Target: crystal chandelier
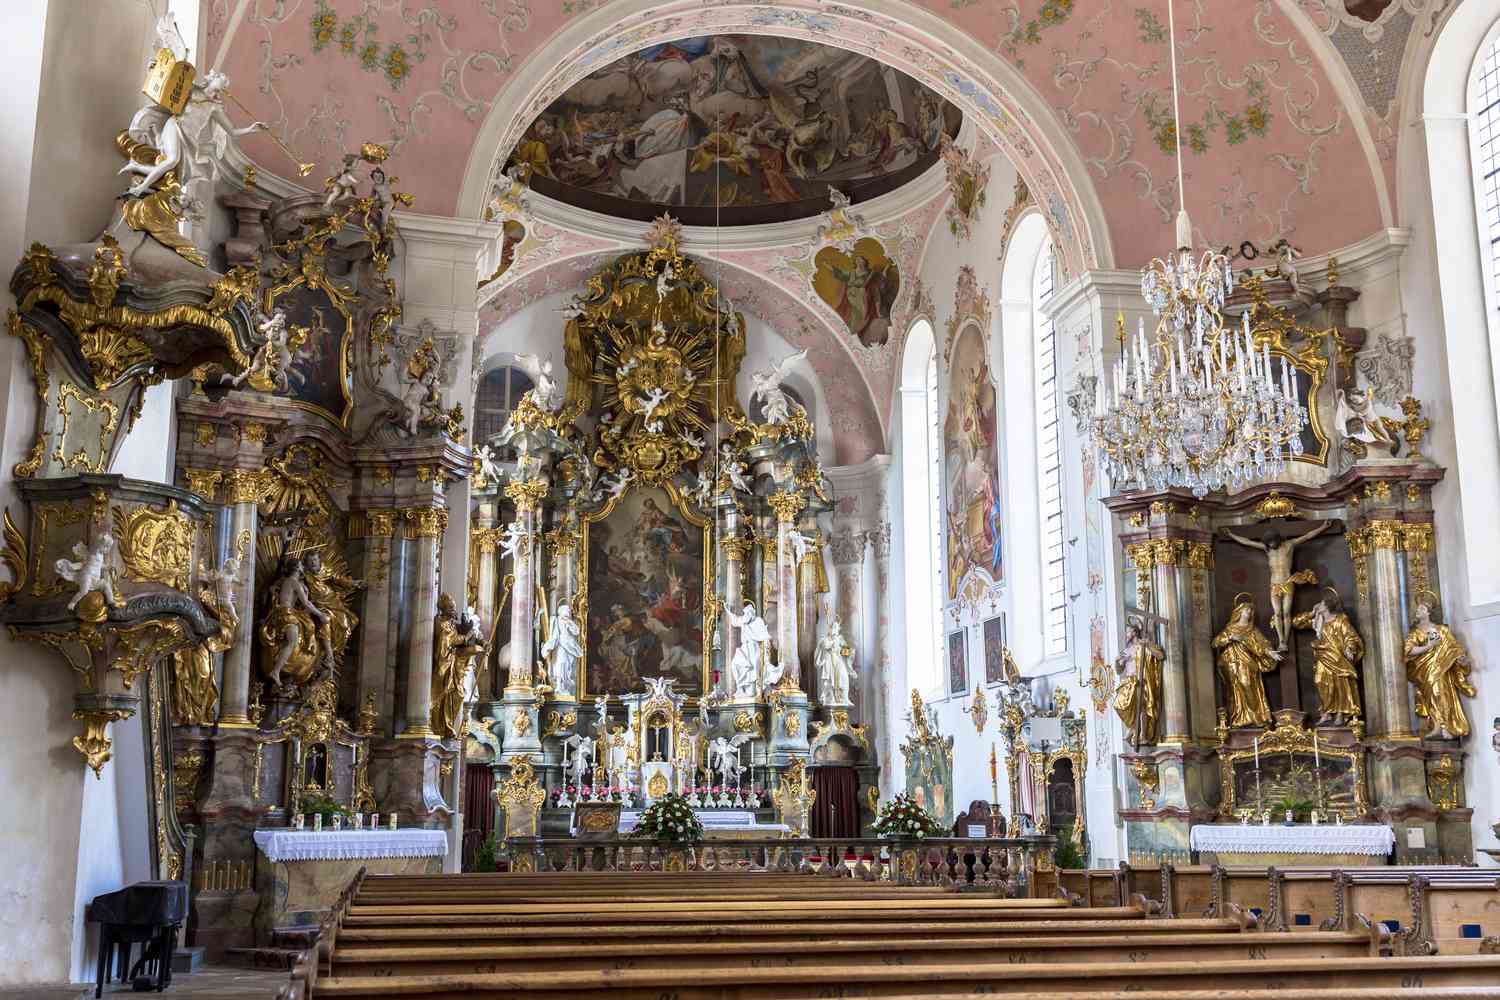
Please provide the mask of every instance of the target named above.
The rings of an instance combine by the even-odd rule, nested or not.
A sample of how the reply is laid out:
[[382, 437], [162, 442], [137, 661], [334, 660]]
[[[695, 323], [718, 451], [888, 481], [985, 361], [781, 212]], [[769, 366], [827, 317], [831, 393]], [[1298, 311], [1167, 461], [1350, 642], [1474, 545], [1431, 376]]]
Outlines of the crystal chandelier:
[[[1157, 319], [1154, 333], [1148, 338], [1143, 319], [1133, 340], [1127, 341], [1122, 317], [1119, 321], [1120, 354], [1109, 379], [1099, 379], [1091, 437], [1111, 483], [1163, 490], [1170, 486], [1189, 488], [1197, 498], [1214, 489], [1236, 489], [1254, 479], [1283, 474], [1287, 458], [1302, 452], [1301, 433], [1308, 415], [1298, 400], [1293, 373], [1283, 355], [1278, 385], [1267, 343], [1256, 347], [1247, 310], [1239, 332], [1224, 328], [1222, 308], [1235, 283], [1227, 257], [1210, 251], [1195, 260], [1182, 183], [1180, 142], [1177, 151], [1179, 202], [1176, 253], [1152, 261], [1142, 272], [1141, 291]], [[1174, 25], [1170, 0], [1168, 4], [1175, 123], [1179, 118]]]

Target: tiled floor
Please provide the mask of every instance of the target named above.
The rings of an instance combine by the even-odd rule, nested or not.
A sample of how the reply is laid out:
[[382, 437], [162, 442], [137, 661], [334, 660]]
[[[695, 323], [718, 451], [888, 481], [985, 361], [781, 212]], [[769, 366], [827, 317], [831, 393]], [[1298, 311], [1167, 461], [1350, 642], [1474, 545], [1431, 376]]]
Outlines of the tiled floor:
[[[160, 996], [165, 1000], [176, 997], [198, 1000], [273, 1000], [277, 991], [288, 982], [288, 972], [219, 967], [209, 967], [192, 974], [176, 974], [168, 989], [162, 994], [133, 994], [129, 983], [110, 983], [105, 990], [105, 996]], [[74, 984], [70, 985], [0, 988], [0, 1000], [81, 1000], [94, 997], [93, 984]]]

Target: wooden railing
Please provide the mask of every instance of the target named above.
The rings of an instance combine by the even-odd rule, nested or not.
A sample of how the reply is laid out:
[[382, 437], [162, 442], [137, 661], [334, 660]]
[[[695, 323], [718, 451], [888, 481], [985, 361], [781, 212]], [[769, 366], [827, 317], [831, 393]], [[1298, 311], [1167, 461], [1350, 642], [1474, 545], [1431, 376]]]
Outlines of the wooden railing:
[[918, 840], [859, 838], [804, 838], [707, 841], [687, 847], [665, 846], [648, 840], [624, 838], [583, 841], [570, 838], [510, 838], [505, 845], [510, 873], [658, 871], [755, 871], [773, 873], [814, 873], [907, 885], [975, 886], [1001, 889], [1014, 896], [1050, 896], [1055, 883], [1050, 874], [1054, 836], [1029, 836], [1020, 838], [934, 838]]

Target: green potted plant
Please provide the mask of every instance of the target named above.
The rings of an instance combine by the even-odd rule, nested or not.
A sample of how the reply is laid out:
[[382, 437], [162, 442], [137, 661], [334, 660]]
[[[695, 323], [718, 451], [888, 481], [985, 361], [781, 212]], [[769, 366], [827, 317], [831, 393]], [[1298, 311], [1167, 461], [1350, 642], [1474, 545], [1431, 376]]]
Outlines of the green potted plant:
[[1274, 815], [1285, 817], [1289, 812], [1292, 818], [1283, 822], [1295, 822], [1308, 820], [1312, 811], [1316, 806], [1312, 800], [1296, 796], [1286, 795], [1273, 802], [1271, 807]]
[[342, 816], [346, 827], [352, 818], [352, 814], [348, 808], [325, 796], [309, 796], [302, 799], [300, 805], [300, 811], [309, 817], [316, 815], [322, 815], [324, 829], [331, 829], [334, 815]]

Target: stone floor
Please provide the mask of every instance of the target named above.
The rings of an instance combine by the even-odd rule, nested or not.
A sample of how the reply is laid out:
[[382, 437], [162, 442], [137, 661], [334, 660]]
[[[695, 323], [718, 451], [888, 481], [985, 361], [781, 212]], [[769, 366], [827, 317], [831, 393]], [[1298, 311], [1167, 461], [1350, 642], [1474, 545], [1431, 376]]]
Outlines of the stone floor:
[[[165, 1000], [175, 997], [190, 997], [196, 1000], [273, 1000], [278, 990], [288, 982], [288, 973], [284, 971], [255, 970], [227, 967], [206, 967], [197, 972], [175, 974], [172, 983], [164, 993], [133, 994], [129, 983], [110, 983], [106, 987], [103, 995], [136, 996], [147, 997], [160, 996]], [[73, 984], [69, 985], [0, 988], [0, 1000], [83, 1000], [94, 996], [93, 984]]]

